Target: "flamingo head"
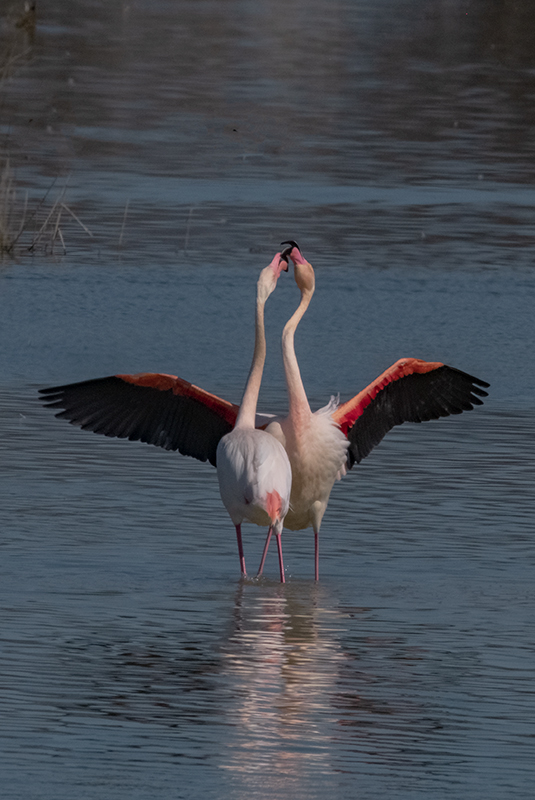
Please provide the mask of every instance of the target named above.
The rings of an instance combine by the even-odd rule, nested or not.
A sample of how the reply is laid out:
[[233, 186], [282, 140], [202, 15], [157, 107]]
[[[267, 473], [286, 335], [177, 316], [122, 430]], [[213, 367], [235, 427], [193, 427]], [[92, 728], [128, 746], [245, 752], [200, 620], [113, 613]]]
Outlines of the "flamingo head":
[[288, 257], [281, 253], [277, 253], [270, 264], [261, 271], [258, 283], [258, 293], [265, 301], [276, 287], [278, 279], [282, 271], [288, 271]]
[[315, 286], [315, 278], [314, 271], [311, 265], [303, 256], [296, 242], [292, 240], [281, 243], [282, 248], [281, 257], [291, 258], [294, 265], [294, 276], [297, 284], [302, 293], [313, 293]]

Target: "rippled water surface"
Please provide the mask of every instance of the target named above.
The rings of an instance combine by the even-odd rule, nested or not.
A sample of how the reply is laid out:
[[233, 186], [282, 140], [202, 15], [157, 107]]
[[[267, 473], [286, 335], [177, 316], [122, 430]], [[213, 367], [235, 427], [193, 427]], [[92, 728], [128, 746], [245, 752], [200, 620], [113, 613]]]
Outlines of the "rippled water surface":
[[[0, 223], [17, 230], [26, 206], [26, 223], [12, 254], [0, 262], [0, 794], [10, 800], [184, 798], [532, 799], [535, 779], [534, 391], [535, 13], [528, 2], [380, 0], [268, 2], [53, 2], [38, 6], [35, 29], [14, 2], [2, 18], [0, 74]], [[443, 361], [492, 382], [486, 405], [460, 417], [397, 429], [334, 489], [321, 532], [320, 583], [314, 582], [312, 532], [284, 533], [287, 584], [280, 586], [274, 547], [261, 580], [240, 580], [234, 530], [219, 498], [214, 468], [149, 446], [95, 436], [60, 422], [37, 402], [37, 388], [121, 372], [170, 371], [238, 403], [251, 359], [255, 280], [283, 238], [295, 238], [316, 269], [316, 294], [295, 339], [310, 403], [317, 409], [335, 392], [346, 400], [402, 355]], [[299, 300], [291, 274], [283, 277], [267, 308], [268, 356], [261, 396], [262, 410], [283, 412], [287, 400], [279, 350], [280, 330]], [[264, 532], [249, 525], [243, 540], [251, 573], [260, 559]], [[7, 158], [14, 193], [6, 195]]]

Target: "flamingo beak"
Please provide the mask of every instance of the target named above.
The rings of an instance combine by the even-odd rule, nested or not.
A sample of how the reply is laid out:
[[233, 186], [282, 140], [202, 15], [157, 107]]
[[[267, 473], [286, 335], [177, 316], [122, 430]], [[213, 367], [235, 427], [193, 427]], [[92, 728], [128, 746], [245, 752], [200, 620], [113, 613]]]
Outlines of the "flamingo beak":
[[283, 257], [290, 257], [295, 265], [300, 264], [304, 264], [308, 263], [304, 258], [301, 253], [298, 244], [293, 240], [289, 240], [281, 243], [281, 247], [285, 245], [287, 246], [282, 250], [281, 255]]
[[273, 259], [269, 266], [275, 274], [277, 280], [278, 279], [282, 271], [288, 271], [288, 257], [281, 253], [277, 253]]

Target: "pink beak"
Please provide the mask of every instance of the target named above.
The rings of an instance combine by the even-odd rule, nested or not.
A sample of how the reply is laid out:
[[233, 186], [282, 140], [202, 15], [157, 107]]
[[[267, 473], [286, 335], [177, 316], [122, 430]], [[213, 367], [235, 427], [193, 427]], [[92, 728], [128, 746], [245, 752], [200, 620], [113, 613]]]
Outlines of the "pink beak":
[[272, 261], [269, 265], [275, 274], [276, 278], [278, 279], [282, 271], [288, 271], [288, 260], [286, 256], [282, 256], [280, 252], [275, 255]]
[[290, 257], [295, 265], [303, 265], [307, 263], [306, 258], [305, 260], [300, 251], [297, 247], [294, 247], [290, 253]]

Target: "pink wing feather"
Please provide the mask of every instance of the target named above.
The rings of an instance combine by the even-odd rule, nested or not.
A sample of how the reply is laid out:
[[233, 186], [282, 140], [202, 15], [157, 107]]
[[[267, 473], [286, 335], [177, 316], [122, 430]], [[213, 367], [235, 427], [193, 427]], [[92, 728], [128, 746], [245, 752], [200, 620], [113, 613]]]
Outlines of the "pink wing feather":
[[488, 387], [489, 384], [461, 371], [438, 362], [428, 362], [413, 358], [402, 358], [390, 367], [368, 386], [349, 401], [339, 406], [332, 416], [349, 440], [348, 461], [349, 468], [366, 457], [392, 427], [407, 422], [420, 422], [462, 412], [482, 403], [479, 396], [486, 397], [487, 393], [478, 387]]

